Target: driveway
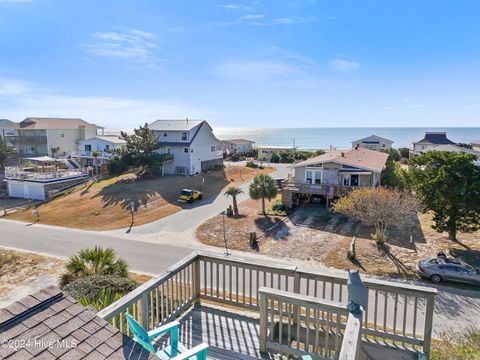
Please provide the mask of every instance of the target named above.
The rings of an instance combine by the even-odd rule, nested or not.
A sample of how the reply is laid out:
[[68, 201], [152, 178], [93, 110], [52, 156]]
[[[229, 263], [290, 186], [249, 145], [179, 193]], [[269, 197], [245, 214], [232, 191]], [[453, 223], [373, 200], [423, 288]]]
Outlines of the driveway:
[[[226, 197], [223, 192], [205, 199], [200, 202], [187, 207], [183, 210], [156, 221], [147, 224], [134, 227], [128, 233], [132, 235], [140, 235], [143, 239], [154, 240], [159, 240], [165, 237], [172, 237], [186, 245], [196, 240], [194, 233], [196, 228], [208, 219], [224, 211], [232, 202], [231, 198]], [[286, 178], [292, 169], [290, 164], [275, 164], [276, 170], [269, 175], [275, 178]], [[249, 182], [240, 186], [244, 193], [237, 197], [239, 202], [248, 198], [248, 194]], [[226, 161], [225, 166], [245, 166], [244, 162], [233, 163]], [[108, 232], [117, 235], [125, 232], [129, 229], [121, 229]], [[181, 234], [180, 238], [177, 234]]]

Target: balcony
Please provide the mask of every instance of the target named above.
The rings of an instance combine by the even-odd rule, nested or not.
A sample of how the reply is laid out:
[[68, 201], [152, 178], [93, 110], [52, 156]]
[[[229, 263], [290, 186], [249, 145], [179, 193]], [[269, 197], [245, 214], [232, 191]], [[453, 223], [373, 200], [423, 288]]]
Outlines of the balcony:
[[[96, 151], [71, 151], [66, 155], [67, 159], [68, 157], [81, 158], [94, 158], [93, 153]], [[97, 151], [98, 155], [97, 158], [100, 159], [104, 159], [109, 160], [115, 155], [111, 152], [99, 151]]]
[[[347, 278], [308, 271], [295, 267], [203, 253], [193, 253], [173, 266], [98, 313], [103, 318], [121, 331], [130, 336], [124, 313], [128, 311], [148, 330], [175, 319], [180, 320], [180, 340], [189, 347], [205, 342], [210, 345], [208, 357], [212, 359], [239, 359], [281, 358], [310, 354], [315, 359], [381, 359], [417, 359], [424, 355], [428, 358], [430, 350], [435, 289], [370, 279], [364, 281], [368, 289], [368, 310], [355, 316], [346, 311], [347, 293]], [[161, 337], [158, 341], [159, 345], [169, 341]]]
[[84, 171], [79, 170], [75, 171], [69, 170], [60, 170], [56, 171], [40, 172], [30, 171], [26, 168], [14, 167], [5, 167], [5, 180], [27, 181], [45, 183], [63, 181], [76, 179], [80, 179], [88, 177], [88, 173]]
[[17, 145], [22, 144], [47, 144], [47, 136], [12, 136], [8, 138], [11, 142]]
[[311, 184], [303, 182], [297, 182], [285, 180], [281, 184], [282, 190], [299, 193], [308, 194], [318, 194], [332, 197], [335, 196], [342, 196], [352, 191], [353, 189], [360, 188], [360, 186], [329, 185], [321, 184]]

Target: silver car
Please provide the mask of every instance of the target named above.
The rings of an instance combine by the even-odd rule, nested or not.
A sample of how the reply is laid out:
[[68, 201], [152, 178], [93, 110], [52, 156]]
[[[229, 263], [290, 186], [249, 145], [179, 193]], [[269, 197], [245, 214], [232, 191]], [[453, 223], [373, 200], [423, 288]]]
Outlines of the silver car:
[[433, 283], [438, 283], [442, 281], [452, 281], [468, 283], [480, 284], [480, 273], [478, 269], [458, 260], [450, 258], [437, 258], [422, 260], [417, 263], [416, 269], [418, 274], [422, 277], [430, 279]]

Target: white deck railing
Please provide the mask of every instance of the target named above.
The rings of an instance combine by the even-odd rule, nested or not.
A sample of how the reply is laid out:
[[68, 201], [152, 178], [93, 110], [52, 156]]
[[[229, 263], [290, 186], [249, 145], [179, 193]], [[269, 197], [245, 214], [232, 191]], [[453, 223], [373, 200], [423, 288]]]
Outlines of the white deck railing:
[[65, 170], [61, 170], [50, 172], [40, 173], [42, 172], [34, 172], [22, 170], [22, 168], [14, 167], [6, 167], [5, 170], [5, 179], [24, 181], [44, 182], [61, 181], [71, 179], [84, 177], [88, 175], [85, 171], [77, 170], [79, 171]]
[[[222, 304], [244, 308], [260, 312], [259, 297], [264, 288], [273, 289], [273, 293], [288, 292], [292, 296], [302, 296], [305, 301], [313, 299], [321, 303], [347, 304], [348, 298], [346, 276], [335, 276], [303, 270], [297, 267], [261, 263], [257, 261], [200, 253], [193, 253], [162, 274], [152, 279], [100, 312], [99, 315], [126, 333], [124, 313], [129, 310], [148, 329], [180, 315], [197, 299], [203, 299]], [[362, 322], [362, 340], [407, 349], [428, 355], [430, 351], [434, 300], [437, 293], [436, 289], [373, 279], [363, 279], [368, 289], [368, 307]], [[344, 330], [347, 325], [346, 318], [340, 321], [340, 329]]]
[[[67, 159], [69, 156], [73, 157], [88, 158], [94, 158], [93, 153], [95, 152], [93, 151], [71, 151], [66, 155]], [[97, 158], [100, 159], [111, 159], [114, 155], [113, 153], [109, 152], [102, 151], [98, 151], [98, 155]]]

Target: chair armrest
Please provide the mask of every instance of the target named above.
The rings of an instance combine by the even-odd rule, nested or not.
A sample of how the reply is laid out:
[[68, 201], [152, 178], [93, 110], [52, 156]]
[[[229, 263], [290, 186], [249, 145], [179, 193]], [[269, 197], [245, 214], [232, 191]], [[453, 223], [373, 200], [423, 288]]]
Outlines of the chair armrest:
[[178, 321], [173, 321], [169, 323], [154, 329], [148, 332], [148, 337], [149, 335], [150, 339], [153, 339], [179, 326], [180, 325]]
[[207, 350], [209, 346], [205, 342], [201, 344], [196, 346], [172, 358], [171, 360], [184, 360], [189, 358], [202, 352]]

